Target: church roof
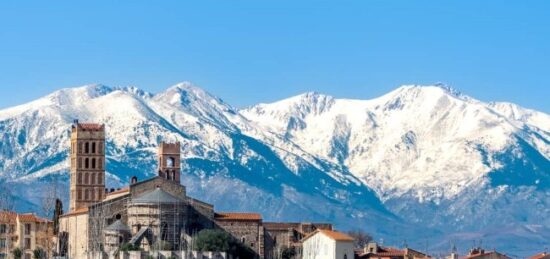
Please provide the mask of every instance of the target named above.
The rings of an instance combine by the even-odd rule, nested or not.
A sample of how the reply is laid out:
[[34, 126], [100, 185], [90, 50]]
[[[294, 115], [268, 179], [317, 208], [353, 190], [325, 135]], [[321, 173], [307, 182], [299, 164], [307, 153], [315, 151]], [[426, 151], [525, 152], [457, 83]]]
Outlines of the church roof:
[[120, 220], [118, 220], [116, 221], [107, 227], [106, 226], [105, 230], [114, 231], [120, 231], [131, 232], [131, 229]]
[[164, 204], [169, 203], [167, 204], [176, 203], [181, 203], [184, 201], [168, 193], [157, 187], [155, 190], [146, 193], [132, 200], [133, 205], [134, 204], [149, 204], [162, 203]]

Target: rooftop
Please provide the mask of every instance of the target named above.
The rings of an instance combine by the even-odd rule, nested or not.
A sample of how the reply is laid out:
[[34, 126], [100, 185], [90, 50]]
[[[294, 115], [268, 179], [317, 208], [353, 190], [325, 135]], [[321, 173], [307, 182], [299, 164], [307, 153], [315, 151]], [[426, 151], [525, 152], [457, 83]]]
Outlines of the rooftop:
[[346, 234], [341, 232], [328, 230], [319, 229], [315, 231], [307, 235], [307, 236], [302, 239], [302, 242], [315, 235], [318, 233], [320, 233], [336, 241], [354, 241], [354, 238]]
[[135, 204], [153, 204], [157, 203], [168, 204], [172, 204], [183, 203], [183, 200], [168, 193], [158, 187], [154, 190], [146, 193], [134, 199], [132, 199], [132, 203]]
[[262, 219], [261, 215], [257, 213], [243, 213], [223, 212], [216, 212], [215, 215], [215, 219], [218, 220], [232, 220], [253, 221], [261, 221]]

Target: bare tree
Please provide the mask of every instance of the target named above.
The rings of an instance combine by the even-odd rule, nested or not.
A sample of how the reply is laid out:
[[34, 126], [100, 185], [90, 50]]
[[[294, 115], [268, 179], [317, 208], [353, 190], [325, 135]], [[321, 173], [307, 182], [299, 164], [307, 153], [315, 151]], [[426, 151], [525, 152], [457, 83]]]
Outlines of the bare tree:
[[348, 231], [348, 233], [347, 234], [354, 238], [354, 244], [355, 248], [364, 248], [367, 244], [373, 240], [372, 236], [365, 231], [361, 229], [355, 229]]
[[[42, 199], [41, 207], [43, 215], [48, 219], [53, 218], [58, 200], [59, 200], [58, 185], [57, 177], [54, 177], [53, 181], [45, 186]], [[43, 227], [45, 231], [40, 233], [43, 233], [43, 237], [46, 241], [46, 251], [49, 255], [54, 249], [55, 243], [53, 242], [54, 232], [55, 231], [54, 226], [55, 223], [51, 225], [47, 221]]]

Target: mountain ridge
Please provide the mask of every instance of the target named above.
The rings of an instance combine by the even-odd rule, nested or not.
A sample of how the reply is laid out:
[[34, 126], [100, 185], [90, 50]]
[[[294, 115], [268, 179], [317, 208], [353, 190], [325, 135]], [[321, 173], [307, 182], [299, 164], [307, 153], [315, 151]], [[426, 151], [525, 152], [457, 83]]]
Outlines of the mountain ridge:
[[[133, 87], [112, 87], [96, 84], [75, 88], [65, 88], [26, 104], [0, 110], [0, 153], [4, 159], [0, 163], [0, 176], [25, 190], [37, 183], [66, 182], [68, 134], [64, 134], [74, 118], [107, 124], [107, 179], [110, 186], [124, 185], [133, 174], [143, 178], [154, 176], [156, 144], [161, 140], [181, 142], [184, 169], [182, 178], [191, 193], [224, 209], [255, 210], [274, 220], [328, 220], [347, 228], [360, 225], [391, 242], [399, 242], [401, 237], [391, 237], [396, 230], [403, 236], [420, 239], [430, 235], [441, 237], [459, 231], [491, 229], [497, 224], [489, 219], [496, 213], [508, 212], [495, 218], [518, 225], [541, 225], [543, 230], [549, 228], [550, 186], [549, 182], [550, 120], [547, 114], [507, 103], [484, 103], [443, 85], [427, 86], [403, 86], [380, 97], [368, 100], [342, 99], [313, 92], [309, 92], [272, 103], [260, 104], [240, 110], [187, 81], [155, 94]], [[39, 204], [40, 196], [18, 193], [29, 202]], [[540, 233], [535, 231], [526, 240], [540, 240]], [[247, 196], [257, 197], [258, 203], [252, 203]]]

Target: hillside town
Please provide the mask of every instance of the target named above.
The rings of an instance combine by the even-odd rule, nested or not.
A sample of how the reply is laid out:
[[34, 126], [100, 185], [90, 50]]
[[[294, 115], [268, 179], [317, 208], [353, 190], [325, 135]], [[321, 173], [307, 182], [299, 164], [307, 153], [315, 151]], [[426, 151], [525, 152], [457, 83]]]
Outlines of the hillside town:
[[[0, 259], [60, 258], [125, 258], [137, 259], [143, 258], [216, 259], [240, 258], [263, 259], [300, 258], [307, 259], [406, 259], [429, 258], [464, 259], [504, 259], [512, 257], [498, 251], [485, 249], [480, 246], [472, 247], [467, 254], [459, 255], [456, 248], [452, 248], [447, 255], [431, 255], [426, 252], [406, 246], [400, 248], [387, 246], [380, 242], [374, 242], [372, 238], [364, 233], [338, 231], [331, 222], [265, 222], [260, 213], [239, 211], [217, 211], [213, 205], [186, 195], [186, 187], [181, 184], [181, 164], [180, 143], [160, 142], [158, 148], [158, 169], [154, 177], [142, 180], [133, 176], [127, 186], [120, 188], [108, 188], [105, 183], [106, 160], [105, 155], [106, 138], [105, 125], [96, 123], [82, 123], [75, 120], [70, 129], [70, 195], [69, 210], [63, 214], [61, 201], [56, 201], [52, 220], [43, 218], [34, 213], [18, 213], [6, 210], [0, 211]], [[550, 255], [545, 251], [533, 256], [529, 259], [550, 259]]]

